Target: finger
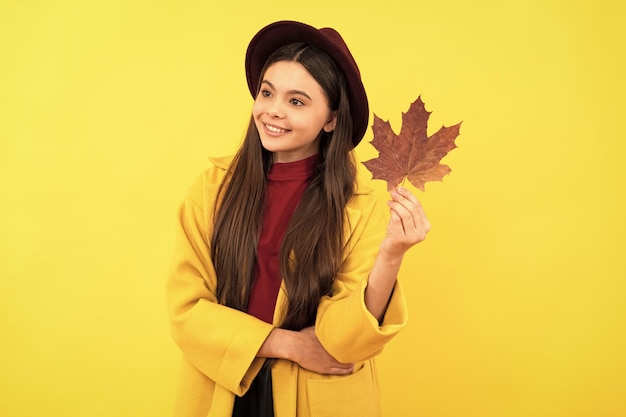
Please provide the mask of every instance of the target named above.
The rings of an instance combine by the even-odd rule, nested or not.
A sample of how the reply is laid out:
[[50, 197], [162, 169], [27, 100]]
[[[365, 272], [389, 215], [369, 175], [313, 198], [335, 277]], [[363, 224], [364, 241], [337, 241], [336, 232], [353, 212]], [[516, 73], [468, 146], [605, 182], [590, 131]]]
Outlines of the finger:
[[387, 230], [387, 235], [397, 240], [398, 239], [402, 240], [406, 239], [408, 232], [403, 220], [399, 214], [392, 208], [390, 211], [390, 219]]
[[425, 232], [427, 233], [429, 232], [431, 228], [431, 224], [428, 219], [424, 216], [423, 224]]
[[399, 187], [391, 192], [393, 200], [404, 206], [408, 210], [413, 213], [419, 215], [423, 214], [423, 209], [421, 204], [415, 196], [404, 187]]
[[396, 235], [405, 236], [407, 232], [405, 228], [404, 222], [400, 213], [399, 214], [399, 210], [405, 210], [399, 204], [389, 200], [388, 205], [390, 209], [390, 220], [388, 224], [387, 233], [390, 235]]
[[415, 212], [410, 210], [406, 205], [396, 201], [390, 201], [388, 204], [391, 210], [391, 213], [395, 213], [398, 219], [401, 223], [402, 229], [405, 233], [409, 233], [417, 228], [416, 219], [420, 217], [420, 211], [414, 208]]
[[351, 374], [354, 370], [354, 366], [355, 365], [351, 364], [347, 367], [332, 367], [330, 371], [335, 374], [340, 375], [346, 375]]
[[421, 216], [425, 218], [425, 213], [422, 205], [415, 195], [413, 194], [407, 189], [403, 187], [398, 187], [398, 194], [403, 197], [405, 202], [409, 203], [407, 206], [412, 212], [417, 213]]
[[421, 208], [421, 205], [415, 196], [409, 191], [403, 187], [399, 187], [391, 191], [392, 198], [396, 201], [406, 206], [410, 210]]
[[398, 194], [413, 204], [417, 206], [421, 206], [421, 205], [416, 197], [407, 189], [403, 187], [398, 187], [397, 190]]
[[[393, 224], [394, 228], [398, 228], [398, 230], [403, 232], [403, 237], [411, 241], [418, 242], [424, 240], [427, 234], [430, 230], [430, 224], [420, 205], [414, 205], [414, 211], [409, 211], [407, 207], [404, 205], [395, 201], [390, 201], [389, 204], [392, 215], [390, 225]], [[399, 221], [400, 225], [395, 224]]]

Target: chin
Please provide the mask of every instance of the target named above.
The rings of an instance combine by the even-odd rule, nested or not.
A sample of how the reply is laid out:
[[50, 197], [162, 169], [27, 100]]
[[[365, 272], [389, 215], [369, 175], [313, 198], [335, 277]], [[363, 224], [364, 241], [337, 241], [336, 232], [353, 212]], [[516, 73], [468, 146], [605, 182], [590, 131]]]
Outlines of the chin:
[[261, 144], [263, 148], [264, 149], [269, 152], [276, 153], [274, 152], [279, 152], [283, 150], [281, 147], [275, 145], [271, 146], [273, 145], [262, 139], [261, 140]]

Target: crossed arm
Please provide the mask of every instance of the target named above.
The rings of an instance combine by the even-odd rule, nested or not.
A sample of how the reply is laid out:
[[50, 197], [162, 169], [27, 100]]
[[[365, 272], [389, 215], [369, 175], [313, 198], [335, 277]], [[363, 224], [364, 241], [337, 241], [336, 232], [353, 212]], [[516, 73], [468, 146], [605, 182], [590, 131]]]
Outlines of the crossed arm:
[[[424, 240], [431, 226], [418, 200], [407, 190], [401, 187], [391, 191], [391, 200], [387, 203], [390, 209], [390, 218], [385, 236], [380, 245], [379, 252], [369, 277], [365, 291], [365, 305], [368, 310], [380, 323], [384, 317], [404, 255], [409, 248]], [[314, 327], [310, 327], [298, 332], [277, 328], [272, 330], [257, 354], [258, 357], [287, 359], [297, 363], [302, 367], [321, 374], [345, 375], [353, 372], [354, 364], [340, 362], [328, 353], [316, 336]]]

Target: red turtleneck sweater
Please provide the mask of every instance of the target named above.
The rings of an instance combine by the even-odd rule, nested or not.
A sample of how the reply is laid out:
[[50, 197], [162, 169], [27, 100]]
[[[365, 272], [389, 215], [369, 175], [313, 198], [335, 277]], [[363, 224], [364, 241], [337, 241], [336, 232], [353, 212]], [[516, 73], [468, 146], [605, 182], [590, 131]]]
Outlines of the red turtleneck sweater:
[[272, 323], [276, 301], [282, 278], [280, 274], [279, 259], [280, 248], [290, 220], [312, 176], [318, 156], [314, 155], [303, 160], [287, 163], [273, 163], [267, 178], [262, 229], [257, 250], [257, 260], [255, 281], [250, 294], [248, 306], [248, 313], [268, 323]]

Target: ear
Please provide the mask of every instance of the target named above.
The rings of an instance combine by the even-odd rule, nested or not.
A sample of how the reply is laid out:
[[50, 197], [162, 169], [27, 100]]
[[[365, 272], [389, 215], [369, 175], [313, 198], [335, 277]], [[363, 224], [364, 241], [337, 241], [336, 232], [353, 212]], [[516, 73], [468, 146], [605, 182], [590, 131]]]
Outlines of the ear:
[[335, 128], [337, 119], [337, 112], [333, 111], [330, 115], [329, 119], [325, 125], [324, 124], [323, 130], [328, 133], [332, 132]]

